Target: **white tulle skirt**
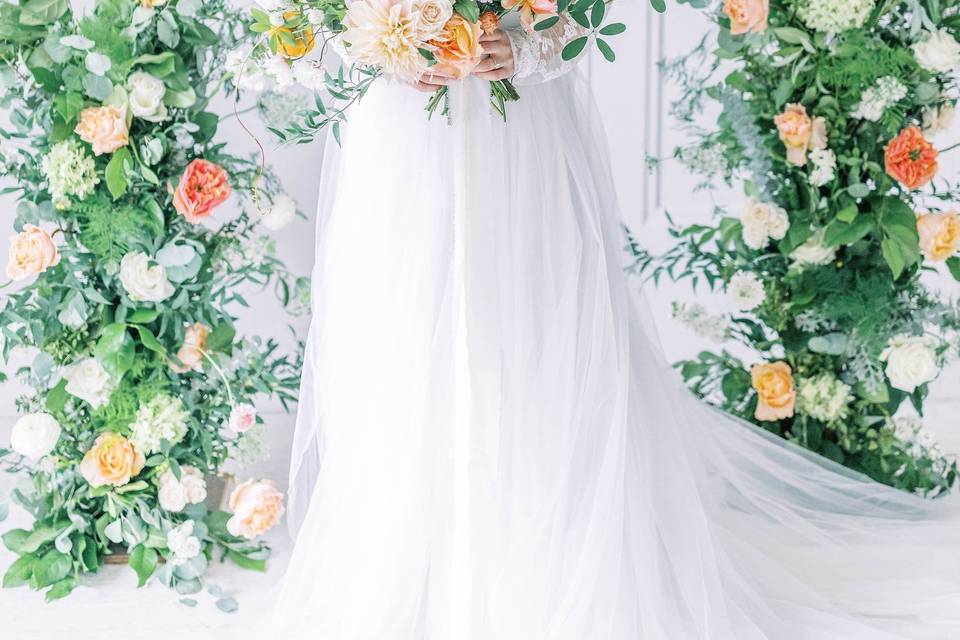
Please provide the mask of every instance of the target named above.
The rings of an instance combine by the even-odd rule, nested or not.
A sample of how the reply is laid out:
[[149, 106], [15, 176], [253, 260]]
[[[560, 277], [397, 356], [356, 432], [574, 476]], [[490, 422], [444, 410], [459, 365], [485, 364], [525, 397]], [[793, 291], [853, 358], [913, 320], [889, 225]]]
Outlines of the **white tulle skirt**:
[[340, 150], [332, 143], [321, 181], [314, 305], [292, 468], [291, 521], [298, 533], [295, 551], [267, 627], [275, 638], [331, 640], [736, 640], [960, 638], [960, 531], [956, 500], [926, 501], [880, 486], [703, 405], [682, 388], [660, 353], [652, 323], [629, 291], [622, 267], [622, 237], [603, 135], [584, 80], [572, 73], [552, 82], [522, 88], [522, 101], [510, 105], [506, 124], [488, 107], [483, 83], [470, 81], [452, 89], [450, 118], [425, 119], [425, 96], [401, 85], [380, 83], [354, 108]]

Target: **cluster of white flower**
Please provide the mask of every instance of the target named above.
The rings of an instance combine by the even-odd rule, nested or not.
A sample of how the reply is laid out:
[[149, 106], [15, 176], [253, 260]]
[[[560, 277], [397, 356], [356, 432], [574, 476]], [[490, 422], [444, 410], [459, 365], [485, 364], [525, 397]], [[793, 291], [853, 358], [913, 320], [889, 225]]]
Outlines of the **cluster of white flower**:
[[182, 465], [180, 469], [180, 476], [179, 480], [169, 469], [160, 475], [158, 481], [158, 500], [161, 507], [170, 512], [180, 512], [189, 504], [197, 504], [203, 502], [207, 496], [206, 483], [201, 472], [193, 466]]
[[233, 75], [235, 83], [243, 90], [259, 92], [272, 88], [284, 91], [297, 85], [313, 91], [322, 91], [325, 86], [325, 76], [319, 62], [305, 58], [298, 58], [292, 61], [278, 54], [259, 59], [252, 57], [250, 47], [241, 47], [230, 52], [225, 61], [225, 70]]
[[833, 34], [861, 27], [869, 16], [875, 5], [875, 0], [806, 0], [800, 2], [797, 11], [799, 16], [809, 28], [818, 31]]
[[702, 305], [698, 303], [689, 303], [673, 302], [672, 311], [673, 318], [684, 324], [694, 331], [699, 336], [717, 343], [723, 343], [729, 338], [730, 334], [729, 322], [725, 315], [712, 314]]
[[885, 76], [878, 79], [876, 85], [863, 91], [860, 101], [852, 113], [852, 117], [873, 122], [879, 121], [886, 110], [907, 96], [908, 92], [907, 87], [894, 76]]
[[743, 240], [748, 247], [757, 250], [762, 250], [768, 245], [771, 239], [780, 240], [784, 238], [789, 228], [790, 224], [787, 212], [782, 208], [770, 203], [762, 202], [754, 198], [749, 198], [740, 216], [743, 230]]
[[729, 169], [727, 158], [728, 148], [722, 144], [706, 144], [704, 145], [692, 145], [678, 149], [677, 158], [683, 165], [691, 171], [707, 177], [713, 177], [726, 174]]
[[929, 336], [898, 335], [890, 339], [887, 347], [881, 355], [880, 360], [886, 363], [885, 371], [891, 385], [895, 388], [912, 394], [918, 387], [932, 381], [939, 375], [940, 369], [937, 352], [938, 340]]
[[960, 66], [960, 44], [953, 36], [948, 29], [941, 29], [937, 31], [925, 32], [920, 41], [913, 45], [914, 56], [920, 66], [933, 73], [950, 73]]
[[162, 440], [166, 440], [171, 444], [176, 444], [186, 435], [188, 414], [180, 398], [164, 394], [159, 394], [139, 407], [134, 421], [130, 426], [132, 433], [130, 439], [139, 452], [148, 455], [160, 450]]
[[766, 299], [764, 285], [754, 273], [750, 272], [739, 271], [732, 276], [726, 288], [726, 292], [728, 297], [738, 311], [750, 311], [760, 306]]
[[260, 236], [255, 238], [229, 243], [220, 255], [215, 265], [215, 272], [218, 276], [228, 273], [233, 273], [247, 267], [258, 269], [265, 263], [267, 257], [275, 255], [276, 251], [276, 242], [268, 236]]
[[45, 413], [33, 413], [21, 417], [13, 426], [10, 439], [11, 448], [19, 454], [33, 460], [39, 460], [53, 451], [60, 437], [62, 431], [60, 425], [52, 415]]
[[825, 242], [825, 229], [821, 228], [815, 232], [802, 244], [795, 249], [790, 255], [794, 267], [801, 268], [808, 266], [819, 266], [829, 264], [835, 260], [836, 256], [836, 248], [828, 246]]
[[200, 554], [202, 550], [202, 545], [200, 539], [194, 535], [194, 520], [187, 520], [169, 531], [166, 538], [167, 547], [171, 554], [168, 560], [172, 566], [179, 566], [189, 561]]
[[825, 423], [831, 423], [847, 417], [849, 406], [854, 398], [851, 387], [837, 378], [831, 373], [827, 372], [811, 378], [799, 378], [797, 385], [797, 411]]
[[67, 206], [69, 197], [84, 198], [92, 193], [99, 181], [93, 159], [75, 139], [69, 139], [53, 145], [41, 161], [41, 170], [47, 180], [49, 191], [56, 206], [61, 207]]
[[812, 168], [809, 178], [811, 185], [818, 187], [828, 184], [834, 180], [836, 176], [837, 161], [835, 153], [832, 150], [826, 149], [815, 149], [810, 152], [809, 157]]
[[898, 416], [888, 420], [888, 427], [891, 428], [896, 438], [906, 445], [906, 451], [916, 459], [931, 459], [938, 470], [946, 467], [947, 462], [945, 453], [933, 434], [923, 426], [921, 419], [915, 416]]

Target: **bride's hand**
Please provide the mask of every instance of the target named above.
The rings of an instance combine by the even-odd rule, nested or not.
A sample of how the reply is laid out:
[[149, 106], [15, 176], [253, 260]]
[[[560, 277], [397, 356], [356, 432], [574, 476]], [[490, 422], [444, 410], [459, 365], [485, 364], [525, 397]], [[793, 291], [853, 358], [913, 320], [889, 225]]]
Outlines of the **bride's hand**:
[[420, 91], [429, 93], [433, 93], [442, 87], [451, 83], [452, 77], [441, 72], [432, 70], [428, 68], [417, 82], [410, 85]]
[[515, 71], [514, 66], [513, 52], [509, 37], [503, 29], [496, 29], [493, 33], [481, 35], [479, 41], [482, 45], [486, 55], [473, 71], [473, 75], [484, 80], [491, 81], [501, 80], [512, 77]]

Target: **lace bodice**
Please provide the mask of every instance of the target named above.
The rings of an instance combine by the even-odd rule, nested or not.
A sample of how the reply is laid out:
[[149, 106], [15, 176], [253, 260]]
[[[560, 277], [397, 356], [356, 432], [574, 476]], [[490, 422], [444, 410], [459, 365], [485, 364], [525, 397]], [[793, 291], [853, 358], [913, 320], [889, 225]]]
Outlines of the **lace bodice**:
[[523, 28], [519, 23], [502, 25], [510, 38], [513, 51], [515, 70], [513, 81], [516, 85], [527, 85], [545, 82], [563, 75], [572, 69], [580, 60], [582, 53], [572, 60], [564, 61], [561, 54], [564, 47], [575, 38], [587, 35], [588, 30], [564, 14], [557, 24], [545, 30], [530, 32]]

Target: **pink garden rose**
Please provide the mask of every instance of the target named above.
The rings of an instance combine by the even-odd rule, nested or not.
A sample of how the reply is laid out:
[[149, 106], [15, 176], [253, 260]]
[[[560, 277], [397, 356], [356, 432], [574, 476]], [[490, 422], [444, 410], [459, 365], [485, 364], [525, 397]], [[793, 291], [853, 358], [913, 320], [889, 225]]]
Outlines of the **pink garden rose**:
[[103, 106], [101, 107], [90, 107], [83, 110], [80, 115], [80, 119], [75, 129], [75, 133], [84, 141], [91, 144], [95, 155], [111, 153], [128, 144], [128, 132], [125, 109], [112, 106]]
[[225, 171], [217, 165], [208, 161], [197, 158], [188, 164], [173, 194], [173, 204], [176, 210], [188, 221], [195, 224], [211, 214], [212, 210], [227, 199], [231, 192]]
[[769, 8], [767, 0], [724, 0], [723, 7], [723, 12], [730, 20], [730, 33], [735, 36], [750, 32], [761, 33], [767, 29]]
[[59, 263], [60, 258], [57, 247], [48, 233], [35, 225], [26, 224], [21, 232], [11, 237], [8, 263], [6, 267], [6, 274], [12, 280], [22, 280], [43, 272]]
[[231, 430], [237, 433], [243, 433], [255, 426], [257, 414], [255, 409], [252, 405], [246, 404], [236, 404], [232, 410], [229, 419], [229, 426]]
[[266, 532], [278, 523], [284, 512], [284, 495], [277, 490], [273, 481], [267, 480], [256, 481], [251, 479], [237, 486], [231, 494], [229, 501], [229, 509], [233, 514], [227, 523], [227, 529], [233, 535], [252, 540]]

